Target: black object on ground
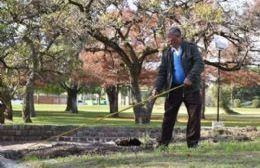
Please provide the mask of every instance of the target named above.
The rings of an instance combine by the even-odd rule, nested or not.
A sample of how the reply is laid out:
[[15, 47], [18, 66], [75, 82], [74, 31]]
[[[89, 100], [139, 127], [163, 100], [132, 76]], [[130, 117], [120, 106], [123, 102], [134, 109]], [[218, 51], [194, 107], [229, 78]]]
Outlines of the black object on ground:
[[117, 140], [115, 141], [116, 145], [121, 146], [140, 146], [142, 143], [139, 139], [135, 138], [129, 138], [131, 139], [127, 139]]

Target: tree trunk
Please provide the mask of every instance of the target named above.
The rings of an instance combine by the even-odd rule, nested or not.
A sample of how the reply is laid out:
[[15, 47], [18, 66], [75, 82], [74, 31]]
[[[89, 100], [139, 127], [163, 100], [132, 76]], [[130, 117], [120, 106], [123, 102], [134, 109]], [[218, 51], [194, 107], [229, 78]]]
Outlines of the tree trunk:
[[1, 103], [0, 104], [0, 124], [4, 124], [5, 120], [4, 113], [5, 109], [5, 105]]
[[32, 122], [30, 117], [33, 115], [35, 116], [34, 102], [33, 98], [34, 90], [34, 76], [33, 71], [30, 75], [30, 76], [27, 80], [27, 82], [25, 88], [24, 104], [23, 105], [22, 116], [25, 123], [30, 123]]
[[101, 93], [98, 93], [97, 102], [98, 105], [102, 104], [101, 103]]
[[[154, 99], [147, 101], [145, 105], [146, 106], [147, 118], [149, 120], [148, 123], [150, 123], [151, 116], [154, 104], [156, 100], [155, 97]], [[152, 94], [153, 86], [149, 91], [148, 97], [150, 97]]]
[[234, 83], [232, 81], [231, 86], [231, 107], [234, 107]]
[[203, 79], [202, 82], [202, 106], [201, 117], [202, 119], [206, 119], [205, 114], [205, 113], [206, 107], [205, 109], [206, 105], [206, 101], [205, 99], [206, 97], [205, 93], [206, 89], [206, 86], [205, 79]]
[[118, 112], [118, 91], [119, 93], [118, 85], [114, 86], [110, 86], [106, 88], [106, 90], [108, 97], [109, 101], [110, 113], [117, 113], [113, 115], [113, 117], [117, 117], [120, 115], [116, 112]]
[[128, 86], [128, 104], [131, 105], [133, 104], [132, 99], [133, 101], [132, 97], [131, 88], [132, 87]]
[[36, 114], [34, 106], [34, 87], [29, 93], [29, 101], [31, 103], [29, 103], [31, 111], [30, 109], [30, 116], [32, 117], [36, 117]]
[[[36, 115], [34, 105], [34, 82], [36, 75], [37, 72], [41, 69], [40, 65], [40, 57], [39, 59], [40, 53], [40, 47], [41, 49], [40, 42], [40, 34], [38, 34], [34, 37], [37, 37], [33, 40], [37, 40], [35, 42], [30, 38], [28, 36], [24, 36], [24, 39], [27, 44], [30, 48], [32, 53], [29, 60], [32, 64], [31, 63], [32, 68], [29, 70], [31, 70], [30, 75], [27, 80], [25, 92], [24, 102], [23, 109], [23, 113], [22, 111], [23, 117], [25, 122], [31, 122], [30, 116], [31, 117], [35, 117]], [[39, 33], [38, 27], [35, 29], [37, 33], [38, 31]]]
[[[146, 108], [141, 105], [135, 106], [134, 105], [133, 111], [134, 109], [135, 119], [135, 123], [138, 124], [146, 124], [150, 123], [151, 111], [152, 111], [153, 103], [149, 102], [146, 105], [146, 107], [149, 107], [149, 109]], [[132, 74], [130, 78], [131, 86], [131, 90], [133, 97], [133, 103], [136, 104], [142, 102], [142, 98], [140, 88], [138, 82], [138, 75], [134, 75]]]
[[11, 101], [12, 98], [10, 90], [7, 88], [5, 88], [0, 94], [2, 102], [2, 103], [5, 107], [4, 115], [6, 119], [11, 120], [13, 119], [12, 113], [13, 113]]
[[13, 112], [11, 100], [11, 96], [9, 95], [10, 96], [6, 97], [6, 99], [5, 106], [6, 106], [5, 113], [6, 113], [5, 118], [9, 120], [13, 120]]
[[71, 113], [78, 113], [77, 102], [77, 94], [78, 92], [77, 85], [74, 84], [71, 88], [67, 88], [67, 95], [68, 93], [67, 100], [67, 106], [65, 111], [67, 111]]

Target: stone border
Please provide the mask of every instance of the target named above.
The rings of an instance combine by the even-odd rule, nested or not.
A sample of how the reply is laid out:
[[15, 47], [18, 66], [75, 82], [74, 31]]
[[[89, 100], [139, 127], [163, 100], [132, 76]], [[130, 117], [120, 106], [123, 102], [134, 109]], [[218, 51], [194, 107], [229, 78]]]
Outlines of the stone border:
[[[160, 137], [161, 133], [161, 128], [147, 128], [125, 127], [110, 127], [106, 126], [98, 127], [89, 127], [85, 126], [69, 134], [59, 137], [52, 140], [75, 142], [102, 142], [113, 141], [118, 139], [127, 138], [151, 138], [156, 139]], [[72, 129], [78, 128], [78, 126], [65, 126], [43, 125], [0, 125], [0, 145], [3, 144], [35, 141], [45, 140], [51, 137], [56, 136]], [[214, 131], [210, 128], [202, 128], [202, 139], [213, 138], [220, 135], [233, 137], [233, 135], [237, 137], [250, 136], [248, 137], [260, 136], [260, 131], [257, 130], [256, 127], [252, 127], [248, 127], [240, 128], [225, 128], [218, 130]], [[185, 140], [186, 128], [175, 128], [173, 134], [175, 135], [173, 140]], [[231, 132], [236, 131], [233, 133]]]
[[[76, 142], [81, 141], [98, 141], [103, 139], [110, 140], [114, 140], [118, 138], [123, 138], [140, 137], [149, 136], [153, 138], [157, 138], [160, 134], [161, 128], [142, 128], [120, 127], [83, 127], [78, 130], [67, 135], [61, 137], [56, 140], [63, 141], [72, 141]], [[62, 133], [72, 129], [77, 128], [77, 126], [64, 126], [42, 125], [0, 125], [0, 145], [2, 141], [3, 142], [18, 142], [33, 141], [44, 140], [51, 137]]]
[[0, 125], [0, 143], [3, 142], [11, 142], [28, 141], [32, 141], [43, 140], [49, 138], [49, 137], [57, 135], [63, 132], [71, 129], [75, 127], [71, 126], [61, 126], [41, 125]]

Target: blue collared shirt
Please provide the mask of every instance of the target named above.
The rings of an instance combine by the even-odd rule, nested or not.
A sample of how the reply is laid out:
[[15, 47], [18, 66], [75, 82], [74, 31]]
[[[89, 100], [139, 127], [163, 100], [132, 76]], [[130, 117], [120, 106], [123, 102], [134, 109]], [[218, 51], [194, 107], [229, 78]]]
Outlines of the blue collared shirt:
[[180, 46], [177, 51], [175, 48], [172, 48], [173, 54], [173, 60], [172, 58], [173, 62], [173, 84], [183, 84], [185, 78], [185, 74], [182, 66], [181, 57], [182, 53], [182, 49]]

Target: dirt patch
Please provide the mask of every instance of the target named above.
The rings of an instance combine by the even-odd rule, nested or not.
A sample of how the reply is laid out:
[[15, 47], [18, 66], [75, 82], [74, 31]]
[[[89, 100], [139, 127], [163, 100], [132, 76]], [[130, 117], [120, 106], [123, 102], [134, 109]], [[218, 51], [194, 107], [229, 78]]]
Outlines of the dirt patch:
[[244, 128], [223, 128], [206, 130], [202, 130], [201, 133], [202, 140], [207, 140], [217, 143], [215, 142], [226, 141], [251, 141], [258, 137], [260, 137], [260, 131], [255, 127], [246, 127]]
[[21, 159], [25, 157], [34, 156], [41, 159], [47, 159], [59, 157], [63, 157], [71, 155], [95, 154], [102, 155], [106, 155], [110, 153], [121, 152], [135, 152], [148, 150], [141, 146], [132, 146], [128, 147], [118, 146], [114, 143], [91, 143], [87, 144], [71, 143], [64, 143], [60, 142], [52, 145], [48, 147], [44, 147], [40, 146], [36, 148], [32, 149], [9, 150], [2, 152], [2, 155], [6, 158], [14, 160]]
[[[201, 141], [205, 141], [204, 140], [211, 142], [233, 141], [249, 141], [253, 140], [258, 137], [260, 137], [260, 130], [258, 130], [256, 129], [258, 128], [249, 126], [250, 127], [242, 127], [244, 128], [238, 127], [228, 127], [215, 129], [207, 128], [202, 128], [201, 131]], [[176, 129], [173, 134], [174, 137], [172, 141], [175, 143], [178, 142], [185, 142], [186, 140], [186, 129]]]
[[[91, 142], [87, 143], [69, 142], [47, 142], [41, 143], [37, 142], [33, 143], [15, 144], [11, 145], [7, 144], [0, 146], [0, 152], [5, 158], [14, 160], [21, 159], [28, 156], [35, 156], [39, 158], [50, 158], [63, 157], [71, 155], [96, 154], [101, 155], [105, 155], [110, 153], [121, 152], [135, 152], [149, 150], [153, 150], [157, 143], [157, 139], [146, 137], [139, 137], [134, 139], [118, 139], [117, 141], [103, 142]], [[201, 141], [207, 141], [210, 143], [214, 143], [226, 141], [253, 141], [255, 138], [260, 137], [260, 131], [255, 127], [247, 127], [243, 128], [227, 128], [219, 129], [203, 128], [201, 131]], [[173, 143], [186, 143], [186, 129], [175, 129]], [[126, 145], [124, 144], [129, 142], [140, 145], [141, 146], [136, 146]]]

